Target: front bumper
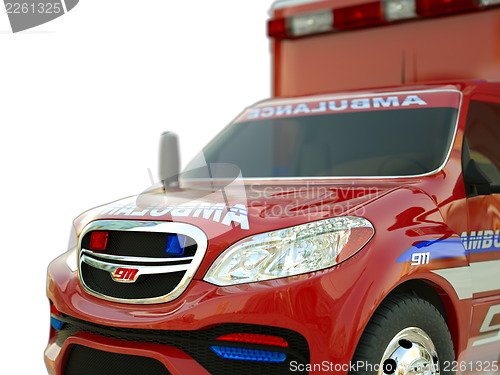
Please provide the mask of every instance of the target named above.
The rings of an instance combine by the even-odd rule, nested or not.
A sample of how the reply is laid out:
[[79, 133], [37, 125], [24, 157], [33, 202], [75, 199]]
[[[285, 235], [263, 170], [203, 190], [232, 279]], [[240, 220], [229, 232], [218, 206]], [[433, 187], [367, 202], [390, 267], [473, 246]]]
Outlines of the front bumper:
[[[60, 361], [65, 358], [64, 363], [47, 363], [54, 369], [62, 369], [64, 374], [84, 374], [104, 373], [108, 375], [144, 373], [166, 375], [174, 373], [191, 374], [253, 374], [260, 373], [285, 374], [289, 373], [290, 363], [309, 363], [309, 352], [306, 340], [295, 332], [273, 327], [238, 324], [225, 324], [203, 330], [193, 331], [164, 331], [123, 328], [103, 326], [65, 316], [57, 316], [57, 319], [63, 322], [62, 328], [55, 331], [54, 339], [47, 349], [46, 358], [50, 357]], [[279, 353], [286, 356], [286, 361], [274, 363], [245, 360], [230, 360], [220, 357], [210, 348], [221, 347], [259, 353]], [[289, 345], [285, 348], [278, 348], [273, 346], [222, 341], [215, 338], [235, 332], [239, 333], [262, 334], [284, 338]], [[119, 367], [127, 360], [132, 363], [125, 369], [120, 371]], [[131, 368], [139, 360], [144, 368], [131, 370]], [[109, 368], [105, 371], [101, 368], [102, 364], [96, 362], [109, 363]], [[93, 358], [94, 362], [89, 362], [87, 358]], [[127, 358], [131, 356], [135, 359]]]
[[[299, 373], [322, 374], [327, 364], [344, 370], [351, 359], [362, 331], [373, 310], [360, 298], [370, 287], [360, 280], [362, 262], [346, 262], [332, 269], [311, 274], [263, 282], [221, 288], [199, 280], [193, 280], [181, 297], [168, 303], [156, 305], [132, 305], [105, 301], [87, 294], [80, 286], [76, 272], [69, 270], [64, 254], [49, 266], [47, 295], [61, 315], [59, 319], [64, 323], [60, 331], [52, 328], [45, 356], [45, 362], [50, 375], [67, 375], [69, 362], [74, 361], [72, 348], [84, 347], [107, 353], [123, 354], [151, 359], [151, 363], [158, 361], [169, 371], [164, 374], [266, 374]], [[274, 336], [284, 338], [289, 344], [287, 349], [237, 344], [223, 346], [282, 352], [286, 355], [286, 361], [278, 364], [221, 358], [210, 348], [217, 345], [216, 338], [230, 333], [248, 333]], [[307, 372], [306, 363], [317, 365]], [[341, 370], [337, 374], [347, 374]]]

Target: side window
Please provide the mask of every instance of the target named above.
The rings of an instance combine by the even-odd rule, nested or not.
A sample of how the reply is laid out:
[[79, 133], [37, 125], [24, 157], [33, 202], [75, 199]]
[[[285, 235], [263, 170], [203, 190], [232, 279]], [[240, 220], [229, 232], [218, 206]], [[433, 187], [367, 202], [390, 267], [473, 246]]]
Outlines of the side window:
[[498, 170], [496, 165], [488, 157], [477, 150], [472, 149], [470, 152], [471, 159], [474, 160], [479, 167], [486, 175], [490, 180], [492, 185], [496, 185], [500, 186], [500, 174]]
[[[479, 171], [483, 175], [489, 180], [490, 188], [488, 192], [495, 193], [500, 193], [500, 103], [496, 103], [479, 101], [471, 101], [467, 118], [464, 147], [462, 158], [464, 171], [471, 159]], [[484, 192], [479, 191], [479, 194], [484, 194]]]

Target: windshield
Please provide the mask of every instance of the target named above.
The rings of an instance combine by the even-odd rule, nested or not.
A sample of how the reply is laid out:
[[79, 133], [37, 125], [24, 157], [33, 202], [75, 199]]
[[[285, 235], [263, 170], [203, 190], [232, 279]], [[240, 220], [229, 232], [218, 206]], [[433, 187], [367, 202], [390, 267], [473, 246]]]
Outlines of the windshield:
[[[376, 98], [327, 101], [318, 101], [311, 103], [267, 106], [249, 109], [237, 120], [221, 132], [203, 151], [203, 156], [207, 164], [229, 163], [238, 167], [243, 178], [381, 176], [409, 176], [423, 174], [436, 170], [443, 164], [448, 154], [457, 119], [458, 92], [446, 92], [447, 98], [443, 101], [443, 92], [432, 95], [414, 95], [407, 101], [408, 95], [384, 97], [377, 102]], [[183, 177], [197, 177], [195, 169]], [[187, 170], [194, 169], [188, 165]]]

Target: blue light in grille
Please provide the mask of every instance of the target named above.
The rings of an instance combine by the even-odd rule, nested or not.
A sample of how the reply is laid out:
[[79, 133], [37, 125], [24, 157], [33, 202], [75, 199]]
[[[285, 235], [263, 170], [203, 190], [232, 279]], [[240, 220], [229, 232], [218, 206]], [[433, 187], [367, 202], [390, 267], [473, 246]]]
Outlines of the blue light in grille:
[[269, 351], [258, 350], [242, 348], [229, 347], [213, 346], [209, 347], [218, 355], [223, 358], [230, 359], [245, 360], [263, 362], [285, 362], [286, 356], [284, 353]]
[[167, 239], [167, 243], [166, 247], [165, 254], [170, 255], [180, 256], [184, 255], [184, 251], [186, 240], [186, 236], [182, 235], [169, 235]]

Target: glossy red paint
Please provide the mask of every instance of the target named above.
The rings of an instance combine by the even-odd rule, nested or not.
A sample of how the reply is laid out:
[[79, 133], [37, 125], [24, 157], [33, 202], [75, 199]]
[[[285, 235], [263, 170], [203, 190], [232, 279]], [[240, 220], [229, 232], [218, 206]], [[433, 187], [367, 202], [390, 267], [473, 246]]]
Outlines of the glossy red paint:
[[[431, 288], [444, 308], [457, 359], [484, 360], [498, 352], [491, 344], [482, 352], [473, 346], [476, 339], [481, 338], [480, 328], [490, 307], [499, 305], [500, 290], [464, 297], [456, 287], [436, 271], [466, 267], [478, 257], [488, 260], [500, 259], [497, 251], [471, 255], [464, 250], [451, 257], [437, 259], [417, 267], [397, 260], [409, 249], [421, 242], [460, 238], [462, 233], [489, 228], [500, 229], [498, 210], [487, 210], [496, 206], [496, 195], [466, 198], [461, 167], [462, 143], [469, 99], [477, 93], [500, 92], [500, 84], [466, 81], [453, 85], [464, 95], [456, 135], [449, 158], [443, 169], [431, 175], [410, 178], [289, 181], [285, 184], [279, 181], [256, 182], [245, 187], [250, 227], [249, 231], [238, 227], [227, 230], [221, 223], [190, 216], [175, 217], [176, 221], [190, 223], [202, 228], [209, 238], [209, 249], [192, 282], [180, 297], [166, 304], [152, 305], [136, 305], [111, 302], [88, 295], [80, 284], [76, 273], [67, 267], [67, 256], [77, 256], [70, 252], [55, 260], [49, 267], [48, 297], [63, 315], [106, 326], [142, 329], [195, 331], [229, 323], [242, 323], [286, 328], [299, 333], [308, 341], [311, 363], [330, 362], [340, 364], [349, 363], [365, 327], [373, 313], [387, 295], [408, 283], [418, 282]], [[332, 268], [308, 274], [255, 283], [224, 287], [218, 287], [203, 281], [203, 276], [218, 255], [234, 242], [253, 234], [343, 215], [362, 216], [374, 224], [375, 234], [368, 244], [353, 256]], [[93, 334], [79, 333], [67, 339], [61, 348], [55, 344], [55, 333], [52, 328], [45, 363], [51, 374], [61, 375], [66, 351], [69, 345], [76, 343], [107, 351], [153, 357], [159, 360], [173, 373], [204, 373], [197, 363], [177, 348], [115, 340]], [[140, 208], [113, 212], [108, 205], [88, 212], [75, 221], [78, 234], [88, 222], [99, 219], [130, 219], [133, 212], [142, 212]], [[216, 204], [218, 197], [207, 196], [205, 192], [190, 188], [170, 192], [169, 202], [176, 205], [191, 201], [200, 196]], [[160, 191], [152, 191], [139, 198], [154, 201], [163, 199]], [[156, 220], [149, 211], [140, 216], [140, 220]], [[136, 203], [133, 199], [116, 203], [121, 207]], [[235, 193], [233, 201], [245, 198]], [[168, 221], [174, 218], [166, 216], [161, 219]], [[376, 92], [391, 92], [387, 89]]]
[[[330, 363], [344, 365], [350, 362], [364, 330], [373, 314], [388, 295], [409, 289], [434, 303], [446, 317], [457, 361], [497, 360], [500, 354], [497, 341], [476, 344], [499, 332], [497, 310], [500, 305], [500, 289], [486, 288], [481, 273], [483, 263], [500, 260], [500, 251], [469, 252], [459, 241], [485, 230], [500, 231], [500, 194], [482, 195], [467, 198], [462, 170], [462, 150], [470, 100], [493, 100], [500, 95], [500, 83], [468, 80], [474, 78], [498, 78], [498, 27], [500, 23], [500, 9], [471, 13], [290, 40], [273, 41], [274, 96], [294, 96], [356, 89], [356, 95], [391, 94], [418, 90], [431, 91], [445, 87], [459, 92], [462, 99], [455, 138], [446, 164], [435, 173], [416, 177], [360, 179], [298, 179], [250, 181], [226, 192], [229, 197], [192, 185], [170, 190], [167, 203], [163, 190], [159, 189], [88, 211], [75, 220], [76, 233], [80, 236], [85, 226], [97, 220], [172, 221], [191, 224], [203, 230], [209, 240], [207, 253], [186, 290], [176, 300], [155, 305], [127, 304], [108, 301], [89, 295], [79, 282], [77, 270], [69, 268], [68, 263], [76, 263], [76, 251], [72, 249], [52, 262], [48, 270], [47, 296], [61, 316], [113, 328], [196, 332], [232, 323], [238, 323], [287, 329], [298, 333], [307, 341], [311, 364]], [[257, 234], [329, 218], [348, 215], [366, 218], [374, 225], [375, 234], [363, 248], [331, 268], [306, 274], [267, 281], [220, 287], [202, 280], [220, 253], [239, 240]], [[50, 375], [62, 375], [69, 346], [78, 344], [104, 351], [149, 357], [159, 360], [172, 374], [209, 374], [196, 360], [174, 346], [116, 339], [89, 332], [76, 332], [61, 343], [56, 340], [56, 331], [52, 327], [44, 359]], [[203, 201], [213, 204], [229, 200], [233, 205], [242, 204], [248, 209], [249, 228], [241, 224], [235, 226], [193, 215], [193, 202]], [[326, 9], [367, 4], [362, 0], [326, 0], [275, 9], [273, 19]], [[410, 250], [422, 243], [432, 245], [446, 241], [453, 243], [456, 252], [416, 266], [404, 258], [413, 254]], [[463, 270], [467, 276], [457, 287], [449, 270]], [[176, 207], [162, 213], [156, 204]], [[280, 31], [287, 25], [276, 23]], [[314, 369], [309, 374], [325, 373]], [[437, 80], [450, 82], [428, 83]]]

